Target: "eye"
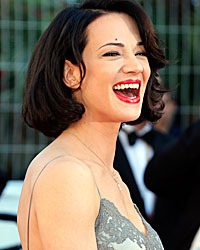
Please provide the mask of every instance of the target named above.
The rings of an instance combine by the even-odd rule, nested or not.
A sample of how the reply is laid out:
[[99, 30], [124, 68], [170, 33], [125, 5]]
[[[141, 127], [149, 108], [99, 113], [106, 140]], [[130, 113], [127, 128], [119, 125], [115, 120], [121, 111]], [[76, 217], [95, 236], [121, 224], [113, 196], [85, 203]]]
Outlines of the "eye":
[[102, 55], [105, 57], [115, 57], [121, 55], [117, 52], [108, 52]]
[[147, 57], [147, 53], [145, 52], [139, 52], [134, 55], [138, 56], [136, 55], [143, 56]]

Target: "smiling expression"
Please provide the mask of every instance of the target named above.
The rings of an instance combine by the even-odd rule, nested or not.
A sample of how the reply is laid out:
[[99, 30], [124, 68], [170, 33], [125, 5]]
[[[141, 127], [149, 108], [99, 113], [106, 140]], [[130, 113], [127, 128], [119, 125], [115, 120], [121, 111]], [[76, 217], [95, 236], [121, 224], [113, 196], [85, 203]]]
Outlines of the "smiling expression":
[[108, 13], [98, 18], [90, 24], [87, 29], [87, 43], [82, 55], [86, 68], [86, 74], [77, 96], [80, 102], [84, 104], [86, 110], [84, 117], [91, 120], [121, 122], [136, 120], [141, 113], [142, 103], [147, 83], [150, 76], [150, 69], [146, 53], [141, 40], [137, 25], [132, 18], [125, 14], [117, 13]]

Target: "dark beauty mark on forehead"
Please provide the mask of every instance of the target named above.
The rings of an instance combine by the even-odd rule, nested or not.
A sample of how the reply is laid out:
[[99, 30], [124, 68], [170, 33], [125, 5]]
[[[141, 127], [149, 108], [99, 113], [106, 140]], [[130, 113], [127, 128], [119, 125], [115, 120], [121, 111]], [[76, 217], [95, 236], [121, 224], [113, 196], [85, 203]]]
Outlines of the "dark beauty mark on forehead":
[[[111, 43], [107, 43], [98, 48], [98, 50], [106, 46], [113, 46], [124, 47], [126, 46], [122, 43], [112, 42]], [[141, 42], [143, 41], [139, 42], [138, 41], [137, 46], [143, 46], [143, 42]], [[117, 39], [118, 38], [114, 39], [117, 40]]]

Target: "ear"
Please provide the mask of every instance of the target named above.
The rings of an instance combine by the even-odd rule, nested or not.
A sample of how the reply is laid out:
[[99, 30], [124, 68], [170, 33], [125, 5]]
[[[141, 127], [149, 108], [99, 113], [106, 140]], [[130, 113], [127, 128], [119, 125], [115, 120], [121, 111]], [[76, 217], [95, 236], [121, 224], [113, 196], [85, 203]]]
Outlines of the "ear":
[[63, 76], [63, 81], [66, 85], [67, 86], [70, 88], [75, 89], [79, 88], [80, 84], [80, 71], [78, 66], [73, 64], [68, 60], [65, 60]]

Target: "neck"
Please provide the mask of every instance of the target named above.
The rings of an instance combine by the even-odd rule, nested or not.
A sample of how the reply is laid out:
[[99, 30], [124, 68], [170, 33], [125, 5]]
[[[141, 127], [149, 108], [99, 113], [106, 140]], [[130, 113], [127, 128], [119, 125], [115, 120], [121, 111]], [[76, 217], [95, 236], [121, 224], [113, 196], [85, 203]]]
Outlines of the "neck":
[[[74, 124], [63, 133], [66, 135], [72, 134], [74, 135], [80, 139], [79, 143], [84, 144], [82, 143], [86, 144], [84, 146], [88, 153], [94, 160], [95, 161], [100, 163], [104, 162], [104, 163], [108, 168], [112, 169], [113, 167], [113, 163], [115, 152], [116, 142], [119, 129], [120, 125], [119, 123], [115, 123], [91, 122], [83, 123], [85, 122], [80, 120], [80, 121]], [[102, 162], [99, 162], [99, 158], [100, 158]], [[95, 156], [95, 155], [95, 154], [99, 156]], [[94, 153], [90, 152], [93, 151]]]

